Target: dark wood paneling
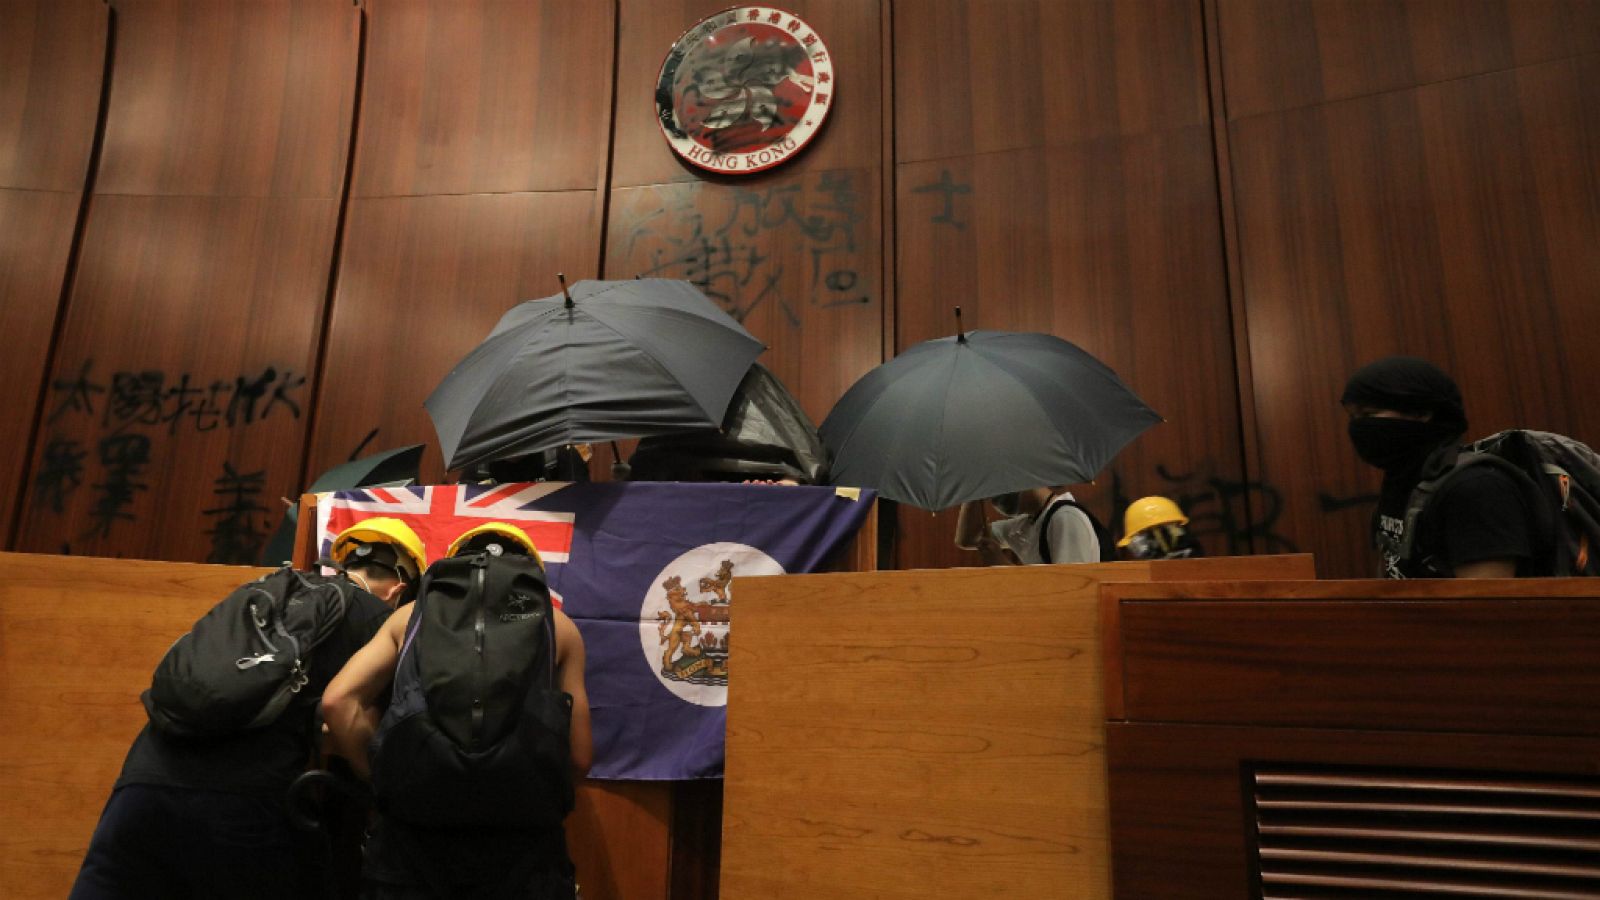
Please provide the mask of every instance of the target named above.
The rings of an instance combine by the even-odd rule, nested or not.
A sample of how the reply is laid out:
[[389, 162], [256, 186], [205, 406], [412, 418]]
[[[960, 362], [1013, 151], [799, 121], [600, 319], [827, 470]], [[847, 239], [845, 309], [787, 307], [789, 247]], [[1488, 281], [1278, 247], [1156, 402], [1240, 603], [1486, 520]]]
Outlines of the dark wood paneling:
[[1581, 386], [1600, 376], [1600, 360], [1567, 337], [1600, 328], [1600, 255], [1600, 58], [1591, 56], [1236, 122], [1231, 134], [1241, 240], [1243, 284], [1263, 462], [1262, 478], [1280, 489], [1286, 502], [1281, 531], [1302, 548], [1315, 552], [1325, 574], [1348, 576], [1372, 569], [1366, 525], [1380, 474], [1356, 461], [1336, 401], [1346, 378], [1361, 363], [1393, 352], [1426, 356], [1454, 373], [1464, 392], [1473, 436], [1513, 425], [1560, 431], [1591, 441], [1600, 439], [1600, 409], [1583, 402]]
[[1204, 727], [1138, 723], [1109, 723], [1106, 730], [1113, 878], [1117, 897], [1132, 900], [1203, 900], [1253, 896], [1246, 790], [1240, 779], [1248, 764], [1267, 762], [1358, 765], [1550, 774], [1595, 775], [1600, 742], [1593, 738], [1539, 738], [1486, 734], [1413, 734], [1267, 728]]
[[598, 188], [607, 159], [614, 7], [608, 2], [557, 0], [368, 0], [366, 75], [352, 195], [362, 197]]
[[425, 441], [424, 478], [430, 484], [444, 479], [436, 434], [422, 404], [442, 378], [487, 335], [502, 314], [517, 302], [558, 293], [557, 272], [564, 272], [570, 282], [593, 276], [599, 227], [593, 190], [539, 194], [475, 195], [351, 200], [326, 355], [324, 381], [310, 457], [310, 477], [346, 459], [372, 429], [379, 429], [368, 450]]
[[1600, 592], [1585, 580], [1555, 579], [1482, 582], [1431, 581], [1417, 582], [1366, 581], [1106, 588], [1105, 597], [1119, 623], [1106, 629], [1119, 635], [1120, 659], [1108, 664], [1121, 670], [1122, 711], [1130, 720], [1230, 724], [1272, 723], [1290, 726], [1600, 735], [1600, 715], [1588, 700], [1600, 687], [1600, 673], [1591, 663], [1600, 653]]
[[[777, 6], [798, 16], [814, 28], [826, 44], [838, 74], [837, 103], [824, 126], [799, 157], [767, 175], [739, 179], [742, 183], [759, 184], [800, 172], [879, 166], [882, 135], [882, 95], [880, 85], [880, 0], [797, 0]], [[616, 99], [616, 126], [611, 181], [613, 188], [703, 180], [700, 171], [678, 160], [662, 136], [655, 119], [654, 90], [662, 63], [673, 42], [695, 22], [730, 6], [720, 0], [621, 0], [621, 21]]]
[[896, 155], [898, 163], [1060, 144], [1105, 136], [1141, 134], [1200, 125], [1208, 121], [1200, 4], [1194, 0], [1077, 0], [1067, 3], [1038, 0], [898, 0], [894, 6], [895, 116]]
[[[954, 306], [962, 306], [966, 328], [1049, 332], [1064, 337], [1105, 361], [1167, 420], [1124, 452], [1096, 485], [1075, 490], [1112, 529], [1126, 501], [1147, 493], [1173, 494], [1199, 515], [1211, 553], [1248, 551], [1251, 526], [1240, 446], [1232, 342], [1209, 111], [1201, 5], [1196, 2], [1111, 3], [974, 2], [897, 3], [894, 19], [896, 182], [896, 346], [900, 349], [955, 332]], [[954, 517], [905, 508], [900, 511], [895, 564], [904, 567], [979, 565], [978, 555], [953, 546]]]
[[881, 351], [881, 287], [879, 171], [876, 167], [813, 171], [798, 163], [775, 174], [729, 184], [706, 182], [613, 189], [606, 267], [609, 278], [628, 278], [638, 274], [689, 279], [769, 346], [760, 359], [796, 397], [816, 425], [856, 379], [879, 362]]
[[1235, 118], [1410, 87], [1600, 51], [1600, 11], [1591, 0], [1405, 0], [1401, 2], [1364, 2], [1360, 0], [1219, 0], [1219, 11], [1228, 116]]
[[[898, 339], [901, 348], [955, 332], [954, 305], [962, 306], [965, 328], [1050, 332], [1072, 341], [1108, 364], [1166, 419], [1123, 452], [1094, 488], [1079, 491], [1107, 522], [1129, 500], [1147, 493], [1182, 494], [1202, 521], [1196, 528], [1215, 554], [1228, 550], [1226, 531], [1239, 532], [1240, 524], [1217, 518], [1223, 501], [1199, 499], [1243, 482], [1227, 302], [1209, 129], [1195, 127], [1128, 138], [1109, 138], [1045, 150], [1000, 153], [899, 167]], [[930, 566], [974, 559], [953, 548], [953, 516], [904, 515], [898, 559], [901, 566]]]
[[5, 335], [9, 350], [0, 357], [0, 384], [7, 385], [7, 400], [0, 412], [0, 432], [7, 436], [0, 444], [0, 496], [8, 500], [0, 509], [0, 546], [8, 546], [16, 501], [22, 497], [25, 460], [29, 450], [28, 436], [34, 424], [39, 393], [42, 386], [75, 225], [81, 205], [81, 193], [0, 189], [0, 335]]
[[[57, 352], [33, 465], [19, 550], [235, 562], [277, 521], [280, 497], [295, 491], [321, 302], [325, 292], [337, 200], [99, 196], [88, 226], [67, 322]], [[206, 531], [221, 528], [216, 544]]]
[[881, 22], [879, 4], [833, 0], [784, 6], [816, 29], [841, 74], [838, 103], [822, 130], [799, 157], [769, 172], [742, 178], [707, 178], [678, 161], [660, 134], [653, 113], [653, 85], [667, 48], [691, 24], [726, 7], [720, 3], [624, 0], [620, 38], [616, 136], [605, 265], [607, 278], [625, 278], [640, 274], [690, 279], [770, 347], [760, 360], [778, 376], [818, 424], [852, 382], [881, 361], [883, 341], [882, 162]]
[[101, 91], [109, 17], [107, 6], [96, 0], [6, 0], [0, 4], [0, 187], [81, 192], [91, 151]]
[[338, 197], [342, 190], [354, 98], [360, 13], [348, 0], [255, 0], [225, 4], [203, 0], [118, 0], [117, 57], [96, 193], [300, 197]]

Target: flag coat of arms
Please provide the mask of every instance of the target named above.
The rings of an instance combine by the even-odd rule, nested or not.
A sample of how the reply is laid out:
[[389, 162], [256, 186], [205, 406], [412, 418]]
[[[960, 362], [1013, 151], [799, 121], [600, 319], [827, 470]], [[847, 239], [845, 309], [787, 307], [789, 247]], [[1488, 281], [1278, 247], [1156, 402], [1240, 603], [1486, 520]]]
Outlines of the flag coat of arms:
[[336, 533], [365, 518], [389, 515], [409, 522], [423, 540], [429, 563], [443, 555], [456, 535], [489, 521], [506, 521], [528, 532], [546, 563], [552, 593], [583, 634], [587, 653], [586, 682], [592, 714], [595, 756], [589, 777], [605, 779], [684, 779], [722, 776], [726, 711], [733, 583], [741, 576], [812, 572], [840, 551], [865, 520], [873, 497], [867, 491], [857, 499], [827, 487], [642, 482], [638, 483], [459, 485], [360, 490], [331, 494], [318, 503], [318, 527], [324, 554]]

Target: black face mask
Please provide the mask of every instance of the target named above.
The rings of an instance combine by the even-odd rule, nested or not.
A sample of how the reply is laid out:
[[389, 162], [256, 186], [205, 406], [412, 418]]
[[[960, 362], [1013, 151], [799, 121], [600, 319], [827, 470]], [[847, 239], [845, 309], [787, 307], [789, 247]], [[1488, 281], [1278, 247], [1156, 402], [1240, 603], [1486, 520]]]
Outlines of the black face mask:
[[1349, 424], [1349, 437], [1359, 457], [1368, 464], [1389, 473], [1402, 473], [1420, 467], [1431, 452], [1459, 435], [1459, 428], [1454, 424], [1398, 418], [1368, 416], [1352, 419]]

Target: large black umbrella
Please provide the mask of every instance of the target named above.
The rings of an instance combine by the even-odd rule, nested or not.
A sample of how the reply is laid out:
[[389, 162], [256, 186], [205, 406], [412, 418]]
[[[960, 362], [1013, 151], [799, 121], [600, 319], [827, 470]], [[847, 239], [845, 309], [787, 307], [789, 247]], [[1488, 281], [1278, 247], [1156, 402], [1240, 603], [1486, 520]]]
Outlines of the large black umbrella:
[[562, 294], [520, 304], [507, 312], [485, 341], [455, 367], [426, 401], [450, 469], [570, 444], [647, 436], [719, 425], [738, 383], [765, 346], [688, 282], [664, 279], [636, 279], [624, 281], [581, 281]]
[[882, 496], [932, 511], [1021, 489], [1091, 481], [1128, 442], [1160, 419], [1104, 364], [1065, 340], [1046, 334], [978, 331], [920, 343], [863, 376], [840, 400], [819, 429], [834, 458], [833, 483], [875, 488]]

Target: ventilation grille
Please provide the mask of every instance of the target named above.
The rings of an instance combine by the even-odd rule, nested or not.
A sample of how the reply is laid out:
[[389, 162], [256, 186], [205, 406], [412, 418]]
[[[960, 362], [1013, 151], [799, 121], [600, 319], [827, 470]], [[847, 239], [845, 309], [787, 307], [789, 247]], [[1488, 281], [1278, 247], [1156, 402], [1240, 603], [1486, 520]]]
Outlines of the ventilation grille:
[[1256, 862], [1263, 900], [1330, 898], [1530, 898], [1534, 900], [1600, 900], [1600, 780], [1385, 770], [1335, 770], [1265, 767], [1250, 772], [1257, 837]]

